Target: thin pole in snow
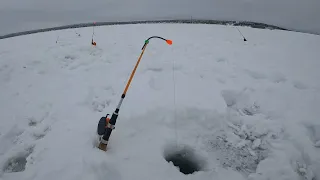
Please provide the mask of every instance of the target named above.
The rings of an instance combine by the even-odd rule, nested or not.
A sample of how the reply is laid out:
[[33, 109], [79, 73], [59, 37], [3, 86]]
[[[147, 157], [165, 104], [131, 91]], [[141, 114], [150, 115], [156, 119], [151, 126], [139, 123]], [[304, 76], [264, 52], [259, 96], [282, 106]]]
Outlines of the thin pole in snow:
[[241, 35], [243, 37], [244, 41], [248, 41], [247, 40], [238, 28], [238, 27], [235, 26], [238, 31]]
[[80, 34], [80, 32], [79, 34], [75, 28], [74, 30], [75, 32], [78, 37], [82, 36]]
[[95, 21], [94, 23], [92, 37], [91, 45], [92, 44], [94, 46], [96, 46], [96, 43], [93, 39], [95, 32], [94, 31], [96, 23]]

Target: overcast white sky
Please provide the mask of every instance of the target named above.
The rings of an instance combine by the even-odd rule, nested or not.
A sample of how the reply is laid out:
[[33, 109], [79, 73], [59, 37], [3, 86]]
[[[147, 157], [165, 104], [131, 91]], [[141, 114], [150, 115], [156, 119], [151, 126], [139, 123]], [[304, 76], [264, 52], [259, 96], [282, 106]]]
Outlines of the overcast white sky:
[[320, 34], [320, 0], [0, 0], [0, 35], [27, 30], [51, 27], [79, 23], [84, 23], [96, 21], [118, 21], [139, 20], [168, 19], [195, 18], [199, 18], [219, 20], [240, 20], [253, 21], [271, 24], [291, 29], [305, 31]]

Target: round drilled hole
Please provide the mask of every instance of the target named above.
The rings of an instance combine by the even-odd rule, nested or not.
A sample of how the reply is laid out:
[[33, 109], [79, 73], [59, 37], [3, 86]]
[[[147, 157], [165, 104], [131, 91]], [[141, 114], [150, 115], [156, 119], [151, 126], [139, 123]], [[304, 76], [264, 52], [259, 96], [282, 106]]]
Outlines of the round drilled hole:
[[164, 156], [165, 160], [170, 163], [171, 163], [178, 168], [181, 173], [186, 174], [191, 174], [198, 171], [202, 171], [204, 166], [204, 161], [199, 157], [195, 154], [194, 150], [189, 147], [185, 146], [181, 147], [175, 146], [169, 146], [165, 149]]

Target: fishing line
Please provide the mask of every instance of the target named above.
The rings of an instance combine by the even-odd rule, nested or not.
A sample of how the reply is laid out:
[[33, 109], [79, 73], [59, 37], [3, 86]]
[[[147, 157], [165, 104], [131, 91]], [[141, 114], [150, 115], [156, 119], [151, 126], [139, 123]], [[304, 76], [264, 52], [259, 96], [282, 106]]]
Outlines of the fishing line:
[[178, 145], [178, 140], [177, 125], [176, 110], [176, 87], [175, 72], [175, 58], [173, 58], [173, 59], [172, 63], [173, 61], [172, 67], [173, 71], [172, 75], [174, 76], [172, 76], [173, 80], [173, 96], [174, 112], [174, 116], [173, 114], [174, 121], [175, 137], [175, 143], [177, 147]]

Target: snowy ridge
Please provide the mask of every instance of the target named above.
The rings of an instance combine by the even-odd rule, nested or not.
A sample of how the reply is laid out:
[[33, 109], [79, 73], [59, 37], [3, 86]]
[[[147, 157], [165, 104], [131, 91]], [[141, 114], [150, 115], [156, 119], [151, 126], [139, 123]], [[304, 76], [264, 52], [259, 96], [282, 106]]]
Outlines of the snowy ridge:
[[[190, 179], [205, 180], [209, 179], [224, 180], [238, 179], [261, 180], [273, 179], [280, 180], [319, 180], [320, 158], [320, 124], [319, 119], [320, 89], [319, 76], [320, 62], [318, 61], [320, 40], [319, 36], [286, 31], [254, 29], [247, 27], [239, 27], [249, 41], [245, 42], [234, 27], [217, 25], [157, 24], [96, 27], [95, 34], [96, 48], [90, 45], [92, 28], [69, 29], [42, 33], [1, 40], [0, 45], [0, 179], [6, 180], [27, 179], [25, 180], [84, 179], [105, 180]], [[161, 41], [152, 41], [147, 49], [123, 104], [115, 130], [111, 135], [108, 152], [103, 152], [94, 147], [96, 140], [96, 126], [100, 117], [112, 112], [117, 104], [129, 75], [140, 52], [145, 39], [154, 35], [159, 35], [173, 40], [173, 45], [169, 47]], [[172, 163], [165, 162], [165, 156], [184, 147], [191, 151], [189, 155], [198, 163], [201, 170], [189, 175], [181, 174]], [[175, 84], [176, 90], [176, 107], [173, 103], [173, 88]], [[173, 73], [176, 81], [174, 85]]]
[[263, 23], [254, 22], [240, 21], [230, 21], [212, 20], [190, 19], [180, 19], [178, 20], [166, 20], [134, 21], [126, 21], [104, 22], [95, 22], [95, 24], [91, 23], [87, 23], [75, 24], [63, 26], [48, 28], [34, 30], [19, 32], [3, 35], [0, 36], [0, 39], [4, 39], [18, 36], [32, 34], [42, 32], [53, 31], [67, 29], [86, 27], [97, 26], [116, 25], [137, 24], [145, 24], [166, 23], [170, 23], [191, 24], [212, 24], [227, 25], [242, 26], [246, 26], [255, 28], [266, 29], [276, 29], [290, 31], [287, 29], [276, 26]]

